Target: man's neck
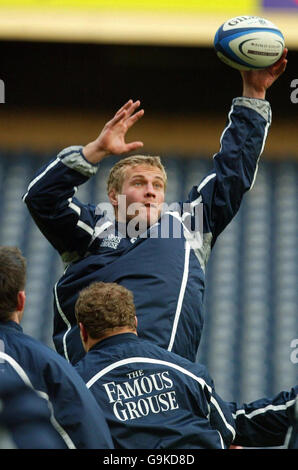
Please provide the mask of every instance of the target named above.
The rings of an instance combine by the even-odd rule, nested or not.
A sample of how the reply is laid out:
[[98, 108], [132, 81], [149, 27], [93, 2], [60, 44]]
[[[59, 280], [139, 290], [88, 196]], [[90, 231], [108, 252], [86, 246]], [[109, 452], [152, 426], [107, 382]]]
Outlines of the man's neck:
[[10, 319], [8, 320], [16, 322], [18, 324], [20, 324], [20, 320], [18, 312], [14, 312], [10, 317]]
[[85, 347], [87, 352], [96, 344], [100, 342], [109, 337], [110, 337], [121, 334], [128, 333], [132, 333], [136, 335], [137, 335], [136, 329], [132, 329], [127, 327], [120, 327], [118, 328], [114, 328], [110, 331], [109, 331], [99, 338], [94, 339], [89, 336], [87, 342], [85, 343]]

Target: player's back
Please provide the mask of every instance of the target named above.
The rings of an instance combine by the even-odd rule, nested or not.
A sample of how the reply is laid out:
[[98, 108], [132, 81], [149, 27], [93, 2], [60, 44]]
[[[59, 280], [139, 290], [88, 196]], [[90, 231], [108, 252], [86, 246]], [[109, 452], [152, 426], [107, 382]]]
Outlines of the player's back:
[[[132, 333], [124, 333], [107, 338], [93, 346], [86, 355], [75, 367], [103, 408], [116, 448], [146, 448], [151, 449], [160, 448], [223, 448], [223, 441], [220, 434], [210, 423], [210, 404], [212, 393], [212, 383], [205, 368], [180, 357], [136, 336]], [[222, 431], [228, 435], [228, 440], [233, 438], [231, 431], [226, 429]]]

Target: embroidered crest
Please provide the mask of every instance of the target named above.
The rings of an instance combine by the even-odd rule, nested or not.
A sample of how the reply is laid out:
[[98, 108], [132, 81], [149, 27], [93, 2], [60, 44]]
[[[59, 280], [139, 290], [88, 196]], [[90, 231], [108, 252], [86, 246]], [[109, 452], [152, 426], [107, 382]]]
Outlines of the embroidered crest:
[[113, 234], [109, 234], [106, 238], [104, 238], [100, 245], [102, 247], [106, 247], [116, 249], [121, 241], [121, 237]]

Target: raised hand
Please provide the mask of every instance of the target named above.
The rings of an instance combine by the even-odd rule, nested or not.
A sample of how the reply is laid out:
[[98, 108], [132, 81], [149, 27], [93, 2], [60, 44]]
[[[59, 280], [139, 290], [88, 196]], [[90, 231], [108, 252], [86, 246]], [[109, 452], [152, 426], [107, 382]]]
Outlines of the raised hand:
[[97, 163], [106, 156], [110, 154], [117, 155], [133, 151], [143, 146], [143, 142], [139, 141], [135, 141], [130, 143], [125, 143], [126, 132], [144, 115], [144, 110], [142, 109], [136, 112], [140, 105], [140, 101], [130, 100], [122, 106], [116, 113], [112, 119], [106, 123], [100, 134], [95, 141], [89, 143], [83, 148], [83, 152], [86, 159], [93, 163]]
[[266, 94], [266, 90], [273, 84], [286, 69], [287, 61], [286, 57], [287, 55], [288, 49], [285, 48], [281, 57], [276, 63], [264, 69], [257, 70], [241, 71], [241, 75], [243, 80], [243, 96], [254, 98], [259, 98], [264, 99]]

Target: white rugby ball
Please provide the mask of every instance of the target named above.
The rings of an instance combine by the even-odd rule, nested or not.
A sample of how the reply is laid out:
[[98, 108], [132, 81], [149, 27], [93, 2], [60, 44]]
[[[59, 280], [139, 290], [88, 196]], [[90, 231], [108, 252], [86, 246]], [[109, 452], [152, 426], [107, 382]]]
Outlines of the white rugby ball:
[[217, 31], [214, 38], [214, 47], [219, 58], [228, 65], [239, 70], [262, 69], [272, 65], [281, 58], [285, 45], [285, 41], [282, 33], [273, 23], [263, 18], [256, 16], [240, 16], [231, 19], [222, 24]]

